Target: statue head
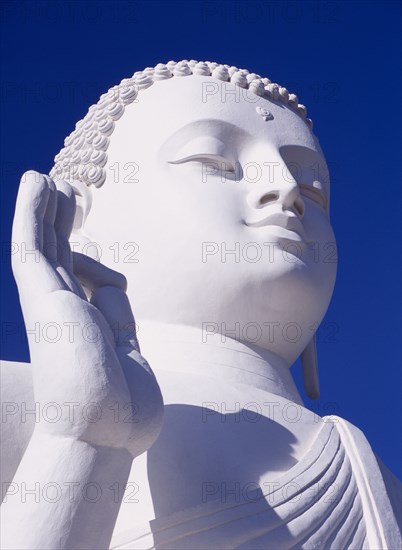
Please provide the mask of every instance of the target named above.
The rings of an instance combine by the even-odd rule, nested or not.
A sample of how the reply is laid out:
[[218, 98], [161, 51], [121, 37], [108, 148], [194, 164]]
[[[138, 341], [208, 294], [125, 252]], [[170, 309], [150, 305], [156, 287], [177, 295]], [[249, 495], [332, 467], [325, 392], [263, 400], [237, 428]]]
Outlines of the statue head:
[[137, 319], [193, 326], [207, 330], [213, 327], [220, 332], [271, 350], [291, 365], [310, 341], [330, 302], [336, 274], [335, 240], [328, 216], [329, 178], [326, 162], [303, 105], [285, 89], [258, 75], [226, 65], [190, 61], [157, 66], [136, 74], [104, 94], [65, 142], [65, 147], [56, 157], [51, 177], [69, 181], [76, 189], [79, 204], [76, 229], [101, 247], [103, 262], [124, 273], [128, 280], [128, 293]]

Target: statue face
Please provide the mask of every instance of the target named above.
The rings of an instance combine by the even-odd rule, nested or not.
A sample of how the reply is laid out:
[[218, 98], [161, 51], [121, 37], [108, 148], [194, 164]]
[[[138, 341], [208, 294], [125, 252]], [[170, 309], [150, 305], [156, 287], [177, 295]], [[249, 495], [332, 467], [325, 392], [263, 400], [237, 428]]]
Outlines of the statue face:
[[162, 81], [140, 92], [137, 102], [130, 105], [116, 125], [108, 151], [107, 178], [105, 184], [93, 192], [93, 205], [85, 224], [86, 234], [102, 248], [102, 261], [127, 275], [129, 285], [128, 292], [140, 328], [142, 319], [202, 327], [207, 341], [209, 331], [215, 330], [269, 349], [291, 364], [306, 346], [327, 308], [332, 294], [336, 271], [335, 240], [326, 210], [329, 188], [327, 167], [319, 145], [303, 120], [289, 108], [259, 97], [236, 86], [208, 77], [191, 76]]

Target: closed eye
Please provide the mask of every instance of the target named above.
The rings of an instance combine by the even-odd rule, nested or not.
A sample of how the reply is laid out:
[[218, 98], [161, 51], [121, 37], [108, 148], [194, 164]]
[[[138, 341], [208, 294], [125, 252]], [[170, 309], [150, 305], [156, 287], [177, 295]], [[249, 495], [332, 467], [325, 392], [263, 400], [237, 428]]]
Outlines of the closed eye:
[[171, 164], [183, 164], [191, 162], [196, 162], [214, 167], [219, 171], [224, 172], [235, 173], [236, 169], [234, 163], [229, 160], [221, 155], [213, 154], [195, 154], [173, 161], [167, 161]]
[[328, 199], [326, 194], [322, 191], [310, 185], [303, 184], [299, 184], [300, 191], [303, 196], [311, 200], [320, 206], [325, 210], [327, 210], [328, 204]]

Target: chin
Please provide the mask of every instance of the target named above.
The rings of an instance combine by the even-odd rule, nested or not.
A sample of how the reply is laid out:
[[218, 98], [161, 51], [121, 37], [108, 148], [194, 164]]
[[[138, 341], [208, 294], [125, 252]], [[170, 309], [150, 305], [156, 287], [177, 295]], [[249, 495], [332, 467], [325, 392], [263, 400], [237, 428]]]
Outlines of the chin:
[[226, 295], [225, 306], [215, 313], [217, 318], [224, 319], [230, 331], [237, 322], [237, 330], [241, 332], [241, 340], [271, 351], [286, 360], [290, 367], [304, 350], [323, 318], [330, 302], [333, 290], [334, 279], [333, 275], [324, 281], [315, 279], [308, 269], [291, 270], [276, 279], [261, 279], [257, 281], [249, 281], [238, 294], [235, 305]]
[[[313, 335], [311, 326], [318, 326], [329, 304], [333, 289], [334, 271], [332, 267], [323, 273], [323, 268], [314, 264], [310, 267], [296, 258], [294, 263], [276, 259], [273, 263], [260, 262], [256, 263], [227, 265], [228, 269], [220, 263], [200, 272], [198, 266], [170, 264], [166, 269], [146, 269], [139, 271], [140, 264], [136, 264], [131, 273], [124, 272], [129, 278], [128, 292], [135, 316], [140, 327], [141, 321], [151, 321], [163, 324], [175, 324], [193, 327], [202, 330], [206, 323], [212, 323], [217, 331], [231, 338], [271, 350], [291, 364], [303, 350]], [[302, 334], [292, 346], [282, 333], [290, 323], [296, 323]], [[273, 342], [270, 334], [272, 323], [276, 323]]]

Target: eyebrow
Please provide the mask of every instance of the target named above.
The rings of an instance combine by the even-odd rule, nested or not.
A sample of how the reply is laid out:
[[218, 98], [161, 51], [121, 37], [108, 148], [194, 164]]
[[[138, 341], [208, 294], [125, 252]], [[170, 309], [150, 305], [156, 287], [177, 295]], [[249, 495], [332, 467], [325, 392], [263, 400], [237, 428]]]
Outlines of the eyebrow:
[[279, 151], [282, 157], [282, 153], [287, 153], [292, 149], [296, 151], [296, 154], [306, 154], [306, 153], [310, 155], [319, 161], [323, 161], [326, 164], [325, 158], [321, 152], [314, 149], [305, 145], [297, 144], [289, 144], [287, 145], [282, 145], [279, 147]]
[[213, 119], [201, 119], [193, 121], [183, 126], [169, 136], [161, 146], [159, 151], [163, 151], [171, 147], [175, 149], [187, 143], [204, 135], [212, 136], [226, 143], [229, 137], [231, 143], [235, 142], [246, 137], [252, 137], [252, 135], [244, 129], [226, 121], [211, 118]]
[[[255, 136], [243, 128], [224, 120], [213, 118], [204, 118], [198, 120], [192, 121], [182, 126], [171, 134], [163, 143], [160, 147], [159, 152], [164, 159], [168, 158], [184, 145], [205, 136], [216, 138], [239, 151], [239, 141], [247, 138], [252, 140]], [[329, 172], [325, 158], [322, 153], [310, 147], [293, 143], [293, 144], [279, 146], [279, 152], [286, 163], [283, 153], [293, 151], [297, 156], [301, 154], [305, 157], [307, 152], [310, 157], [311, 164], [318, 163], [324, 166], [328, 179], [325, 185], [329, 185]]]
[[279, 148], [279, 152], [284, 162], [296, 164], [301, 166], [307, 164], [312, 167], [317, 164], [329, 174], [328, 166], [325, 158], [322, 152], [316, 150], [310, 147], [304, 145], [294, 144], [287, 145], [283, 145]]

